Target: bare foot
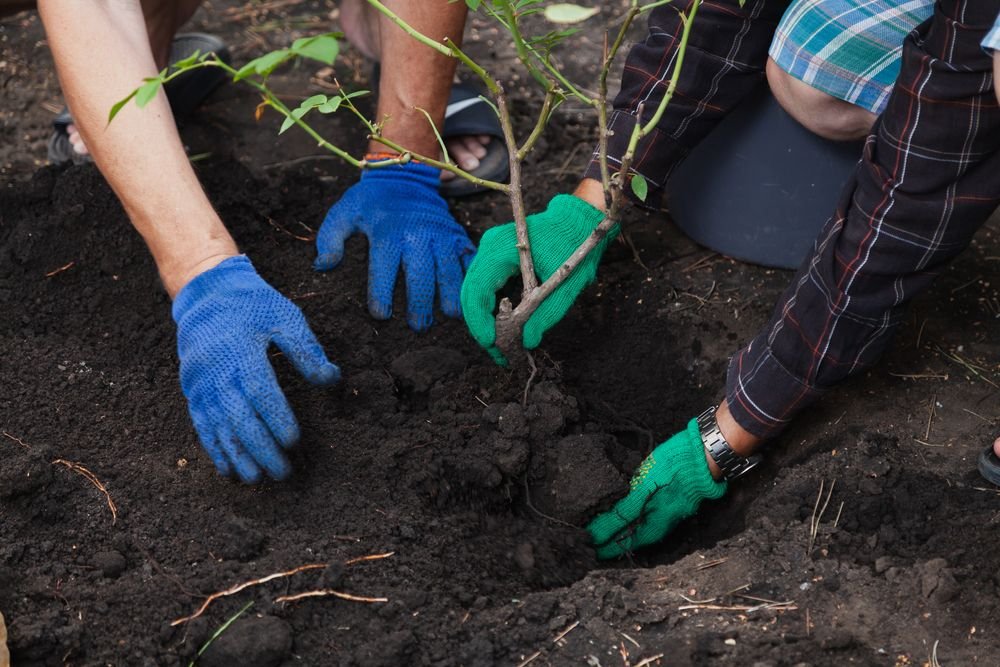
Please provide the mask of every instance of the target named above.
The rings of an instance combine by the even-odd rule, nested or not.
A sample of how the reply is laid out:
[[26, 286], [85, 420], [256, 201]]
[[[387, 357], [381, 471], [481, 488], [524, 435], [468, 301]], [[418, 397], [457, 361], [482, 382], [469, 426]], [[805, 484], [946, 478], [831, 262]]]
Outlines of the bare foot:
[[995, 454], [1000, 458], [1000, 437], [998, 437], [993, 444], [993, 449]]
[[[463, 170], [470, 171], [479, 167], [480, 161], [487, 153], [487, 146], [492, 139], [489, 135], [471, 135], [445, 139], [445, 146], [451, 159]], [[452, 172], [442, 171], [441, 180], [447, 181], [457, 177]]]
[[74, 124], [69, 124], [67, 128], [70, 143], [75, 153], [79, 155], [88, 155], [88, 150], [78, 130]]

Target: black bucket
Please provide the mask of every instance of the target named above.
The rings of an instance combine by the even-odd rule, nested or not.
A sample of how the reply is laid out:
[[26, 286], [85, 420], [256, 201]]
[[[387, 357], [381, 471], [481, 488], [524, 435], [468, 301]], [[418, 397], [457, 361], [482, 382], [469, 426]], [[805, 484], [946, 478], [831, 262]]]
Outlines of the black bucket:
[[812, 248], [817, 234], [833, 213], [842, 188], [861, 155], [863, 142], [835, 142], [816, 136], [801, 126], [781, 108], [765, 86], [764, 92], [756, 94], [728, 115], [673, 173], [669, 186], [668, 208], [674, 221], [695, 241], [726, 256], [770, 267], [797, 269]]

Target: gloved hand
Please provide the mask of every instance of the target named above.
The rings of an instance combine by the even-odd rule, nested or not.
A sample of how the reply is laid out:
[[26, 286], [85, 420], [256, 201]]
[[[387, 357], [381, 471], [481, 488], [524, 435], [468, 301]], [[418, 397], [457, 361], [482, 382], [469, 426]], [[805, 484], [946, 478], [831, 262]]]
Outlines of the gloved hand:
[[718, 499], [727, 491], [727, 482], [716, 482], [710, 473], [696, 419], [692, 419], [687, 428], [656, 448], [642, 463], [630, 483], [631, 491], [626, 497], [618, 501], [612, 510], [596, 517], [587, 527], [596, 545], [598, 558], [607, 559], [659, 541], [681, 520], [694, 514], [703, 499]]
[[[513, 277], [520, 274], [515, 224], [511, 222], [490, 229], [483, 235], [477, 255], [470, 267], [461, 291], [461, 304], [467, 326], [474, 339], [489, 352], [497, 363], [506, 366], [506, 360], [495, 345], [495, 325], [496, 293]], [[562, 194], [552, 198], [545, 211], [527, 217], [529, 238], [536, 273], [543, 282], [556, 271], [605, 218], [601, 211], [575, 196]], [[540, 344], [543, 334], [562, 319], [582, 290], [595, 279], [598, 265], [607, 245], [620, 232], [616, 224], [601, 242], [576, 268], [570, 276], [536, 309], [523, 328], [523, 344], [526, 349], [534, 349]]]
[[281, 449], [291, 447], [299, 439], [299, 429], [293, 413], [280, 388], [268, 357], [268, 348], [273, 342], [308, 381], [319, 386], [334, 383], [341, 377], [338, 367], [329, 362], [299, 308], [267, 284], [256, 272], [249, 259], [242, 255], [227, 259], [192, 279], [178, 294], [171, 309], [177, 328], [181, 388], [188, 401], [190, 414], [202, 444], [221, 474], [228, 476], [234, 471], [247, 484], [260, 481], [263, 471], [279, 481], [292, 471]]
[[440, 169], [411, 161], [407, 164], [365, 169], [358, 184], [353, 185], [328, 212], [317, 237], [318, 255], [314, 263], [315, 270], [324, 271], [337, 267], [343, 257], [345, 240], [357, 231], [363, 232], [369, 239], [368, 309], [374, 318], [385, 319], [391, 317], [394, 286], [401, 261], [405, 273], [408, 302], [407, 323], [416, 331], [426, 330], [433, 322], [435, 283], [439, 293], [441, 310], [450, 317], [461, 318], [460, 290], [464, 272], [476, 252], [464, 229], [452, 217], [445, 202], [438, 193]]

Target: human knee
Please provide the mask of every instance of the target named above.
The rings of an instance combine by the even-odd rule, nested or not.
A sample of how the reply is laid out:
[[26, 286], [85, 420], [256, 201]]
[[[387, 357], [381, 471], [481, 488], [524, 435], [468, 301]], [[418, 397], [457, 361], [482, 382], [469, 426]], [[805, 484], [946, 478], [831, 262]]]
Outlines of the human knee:
[[813, 87], [790, 75], [769, 58], [767, 62], [766, 71], [768, 83], [775, 98], [784, 109], [803, 126], [818, 136], [837, 141], [857, 140], [867, 136], [876, 118], [874, 114], [858, 106], [832, 96]]

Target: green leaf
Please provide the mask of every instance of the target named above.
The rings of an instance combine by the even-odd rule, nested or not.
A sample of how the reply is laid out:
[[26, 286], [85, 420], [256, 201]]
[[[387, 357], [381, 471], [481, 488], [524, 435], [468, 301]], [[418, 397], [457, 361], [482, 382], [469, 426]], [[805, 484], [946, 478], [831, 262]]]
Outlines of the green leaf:
[[301, 103], [299, 108], [304, 108], [309, 109], [317, 107], [327, 102], [327, 96], [322, 94], [318, 94], [308, 98]]
[[269, 75], [279, 65], [292, 58], [295, 54], [287, 49], [280, 49], [266, 54], [250, 61], [240, 69], [234, 77], [234, 82], [238, 82], [251, 74], [255, 73], [265, 77]]
[[739, 0], [739, 5], [742, 9], [745, 5], [746, 0]]
[[139, 88], [131, 92], [128, 96], [115, 103], [110, 110], [108, 120], [109, 125], [123, 107], [137, 95]]
[[349, 94], [343, 95], [344, 99], [352, 99], [358, 97], [370, 95], [370, 91], [366, 90], [362, 90], [360, 91], [356, 91]]
[[342, 97], [332, 97], [325, 103], [317, 107], [317, 111], [324, 114], [334, 113], [338, 110], [344, 98]]
[[144, 84], [137, 89], [135, 96], [137, 106], [141, 108], [147, 105], [156, 95], [162, 84], [162, 79], [158, 77], [154, 78], [146, 79]]
[[290, 112], [290, 117], [286, 116], [280, 129], [278, 135], [282, 134], [295, 124], [295, 120], [300, 119], [313, 107], [301, 107], [295, 109]]
[[177, 70], [182, 70], [187, 68], [196, 63], [202, 55], [200, 49], [189, 56], [172, 64], [170, 68]]
[[339, 53], [339, 42], [334, 33], [329, 33], [312, 37], [298, 39], [292, 45], [290, 50], [298, 56], [318, 61], [331, 66]]
[[600, 12], [600, 7], [584, 7], [567, 3], [556, 3], [546, 7], [544, 12], [545, 16], [550, 22], [563, 24], [581, 22], [594, 16]]
[[648, 192], [648, 185], [646, 179], [640, 174], [637, 173], [632, 176], [630, 183], [632, 191], [640, 201], [645, 202]]
[[477, 11], [481, 3], [481, 0], [465, 0], [467, 6], [470, 11]]

